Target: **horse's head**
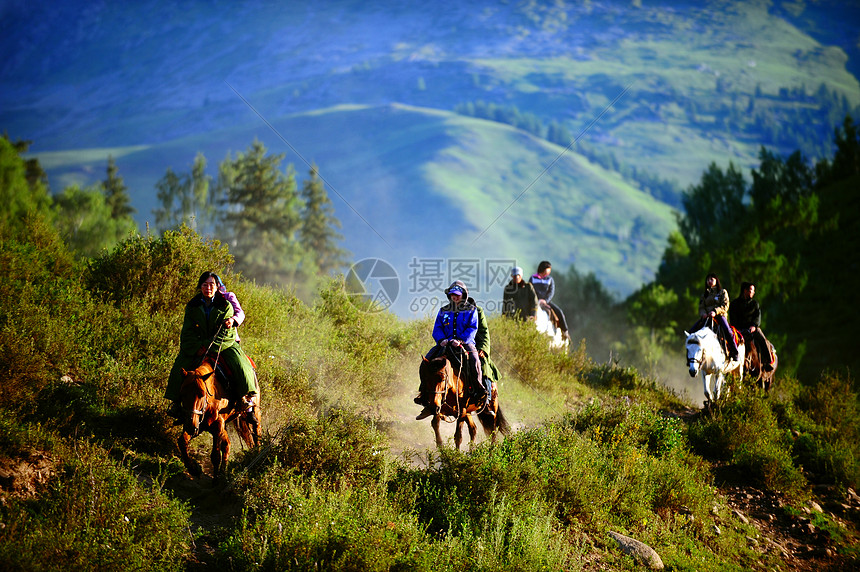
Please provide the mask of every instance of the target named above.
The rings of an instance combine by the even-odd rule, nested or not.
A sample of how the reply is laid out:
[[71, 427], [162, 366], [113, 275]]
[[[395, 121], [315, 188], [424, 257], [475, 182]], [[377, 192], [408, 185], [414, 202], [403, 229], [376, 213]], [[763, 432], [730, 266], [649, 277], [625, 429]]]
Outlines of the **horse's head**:
[[184, 431], [193, 437], [197, 436], [209, 402], [211, 392], [208, 382], [215, 372], [208, 360], [195, 370], [187, 371], [182, 369], [182, 376], [183, 380], [180, 390], [180, 402], [183, 414], [183, 425]]
[[436, 407], [437, 414], [438, 413], [444, 400], [445, 394], [450, 388], [453, 388], [454, 380], [453, 370], [447, 357], [442, 356], [429, 360], [424, 358], [419, 367], [419, 372], [421, 392], [426, 395], [432, 395], [432, 401]]
[[689, 333], [685, 332], [686, 338], [686, 348], [687, 362], [689, 369], [689, 373], [691, 377], [695, 377], [698, 373], [704, 357], [704, 351], [701, 342], [702, 337], [699, 334], [699, 332]]

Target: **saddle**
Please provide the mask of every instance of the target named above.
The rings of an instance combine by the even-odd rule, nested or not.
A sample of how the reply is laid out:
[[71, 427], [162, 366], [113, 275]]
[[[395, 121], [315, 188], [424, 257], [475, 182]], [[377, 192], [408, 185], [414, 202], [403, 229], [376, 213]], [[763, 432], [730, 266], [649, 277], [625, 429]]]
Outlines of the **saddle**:
[[450, 361], [453, 369], [459, 373], [466, 372], [465, 376], [460, 379], [465, 379], [468, 392], [475, 393], [482, 388], [485, 389], [482, 384], [473, 378], [472, 371], [467, 364], [462, 361], [463, 359], [468, 360], [468, 354], [463, 350], [449, 345], [445, 349], [445, 354]]
[[[231, 368], [218, 357], [218, 359], [210, 353], [209, 356], [215, 362], [214, 369], [216, 378], [221, 384], [224, 389], [231, 398], [232, 399], [241, 399], [243, 396], [235, 394], [234, 385], [232, 381], [234, 377]], [[256, 370], [256, 365], [250, 356], [246, 356], [253, 369]]]
[[[718, 327], [713, 320], [708, 320], [707, 324], [710, 329], [716, 333], [719, 342], [725, 356], [729, 355], [728, 339], [722, 331], [722, 328]], [[731, 324], [729, 324], [735, 345], [738, 346], [745, 345], [745, 341], [741, 332]]]

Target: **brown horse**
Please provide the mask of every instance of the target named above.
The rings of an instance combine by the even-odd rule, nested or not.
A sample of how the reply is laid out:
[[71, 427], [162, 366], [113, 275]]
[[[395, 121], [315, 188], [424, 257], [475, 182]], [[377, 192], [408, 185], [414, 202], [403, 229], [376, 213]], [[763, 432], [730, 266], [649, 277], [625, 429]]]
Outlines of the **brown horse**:
[[754, 380], [757, 385], [766, 391], [770, 390], [777, 367], [778, 369], [779, 358], [772, 343], [768, 339], [767, 343], [771, 353], [774, 356], [773, 369], [769, 371], [764, 371], [757, 346], [751, 339], [748, 344], [749, 348], [745, 361], [745, 368], [748, 373]]
[[213, 446], [210, 457], [213, 468], [213, 477], [217, 479], [221, 471], [226, 468], [231, 446], [226, 428], [228, 423], [233, 421], [238, 433], [249, 448], [259, 445], [260, 420], [259, 389], [253, 399], [253, 407], [248, 409], [240, 402], [231, 407], [229, 396], [215, 374], [213, 358], [207, 356], [198, 368], [190, 371], [182, 370], [183, 381], [180, 390], [180, 401], [182, 408], [183, 434], [177, 439], [182, 461], [192, 476], [199, 476], [201, 472], [200, 465], [191, 462], [188, 452], [188, 443], [204, 431], [210, 433], [213, 438]]
[[[497, 386], [493, 385], [491, 397], [488, 403], [469, 394], [468, 385], [460, 374], [465, 372], [453, 367], [450, 359], [445, 355], [429, 360], [424, 358], [419, 367], [422, 395], [432, 395], [436, 411], [431, 422], [435, 434], [437, 447], [442, 447], [443, 443], [440, 433], [440, 421], [456, 422], [455, 443], [458, 450], [462, 442], [462, 424], [465, 420], [469, 427], [470, 445], [474, 443], [476, 435], [476, 425], [472, 417], [473, 413], [477, 415], [487, 435], [495, 442], [497, 431], [505, 435], [510, 434], [510, 427], [498, 403]], [[468, 359], [463, 355], [462, 360]]]

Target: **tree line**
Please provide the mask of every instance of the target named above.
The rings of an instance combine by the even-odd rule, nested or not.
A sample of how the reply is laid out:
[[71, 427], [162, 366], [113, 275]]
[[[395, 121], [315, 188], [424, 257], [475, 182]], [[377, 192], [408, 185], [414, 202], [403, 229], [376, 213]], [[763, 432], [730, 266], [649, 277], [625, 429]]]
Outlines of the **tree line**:
[[[187, 226], [200, 234], [227, 243], [235, 260], [235, 270], [262, 283], [281, 284], [305, 280], [342, 269], [348, 253], [338, 245], [343, 238], [338, 231], [340, 224], [316, 166], [312, 166], [300, 189], [292, 164], [281, 170], [284, 155], [269, 155], [264, 145], [255, 139], [246, 151], [228, 155], [218, 166], [218, 174], [215, 180], [206, 172], [207, 162], [203, 153], [197, 153], [189, 173], [176, 172], [170, 167], [156, 185], [159, 206], [153, 210], [155, 231], [161, 234]], [[55, 194], [50, 193], [46, 174], [36, 159], [23, 159], [30, 142], [22, 141], [12, 142], [5, 133], [0, 142], [1, 199], [8, 207], [0, 219], [0, 226], [17, 225], [27, 214], [41, 213], [55, 224], [64, 240], [81, 258], [91, 258], [139, 230], [133, 217], [136, 211], [131, 205], [130, 195], [114, 158], [109, 156], [104, 180], [90, 187], [70, 186]]]
[[[610, 295], [593, 275], [581, 276], [574, 267], [558, 275], [558, 301], [572, 316], [574, 337], [584, 337], [604, 357], [610, 353], [655, 374], [672, 367], [661, 360], [681, 347], [683, 332], [698, 318], [698, 303], [707, 273], [715, 272], [733, 299], [739, 295], [742, 281], [755, 281], [763, 315], [763, 326], [781, 354], [781, 371], [807, 380], [825, 370], [857, 369], [860, 364], [852, 332], [860, 326], [860, 313], [854, 312], [854, 277], [860, 266], [860, 232], [855, 223], [860, 211], [860, 130], [849, 114], [834, 131], [832, 157], [810, 161], [799, 150], [783, 157], [761, 146], [758, 167], [750, 170], [748, 179], [732, 162], [724, 169], [713, 163], [704, 171], [699, 182], [682, 193], [682, 210], [677, 213], [678, 228], [670, 234], [655, 278], [621, 302]], [[609, 324], [620, 323], [627, 325], [608, 334]]]

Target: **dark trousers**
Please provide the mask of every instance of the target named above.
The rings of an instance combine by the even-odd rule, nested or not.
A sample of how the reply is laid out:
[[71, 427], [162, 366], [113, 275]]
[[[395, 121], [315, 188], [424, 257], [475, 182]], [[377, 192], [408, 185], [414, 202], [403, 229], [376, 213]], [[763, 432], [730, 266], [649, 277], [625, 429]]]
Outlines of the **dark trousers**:
[[568, 332], [568, 327], [565, 316], [561, 308], [551, 301], [546, 303], [550, 306], [557, 316], [559, 320], [559, 324], [563, 332]]
[[757, 327], [755, 333], [745, 329], [742, 333], [744, 338], [747, 343], [751, 340], [755, 345], [759, 355], [760, 364], [773, 364], [773, 358], [770, 353], [769, 343], [762, 330]]
[[[463, 343], [462, 347], [466, 352], [468, 364], [463, 364], [463, 368], [467, 368], [468, 375], [467, 380], [470, 387], [475, 383], [483, 385], [481, 366], [479, 355], [475, 345], [471, 344]], [[425, 355], [428, 360], [443, 355], [447, 348], [437, 344]], [[451, 347], [455, 351], [459, 351], [452, 347], [450, 343], [447, 347]]]
[[[738, 349], [732, 333], [731, 329], [725, 316], [721, 315], [717, 315], [714, 319], [720, 327], [727, 342], [730, 356], [736, 356], [738, 353]], [[691, 329], [690, 332], [695, 332], [705, 326], [709, 317], [707, 316], [697, 321]]]

